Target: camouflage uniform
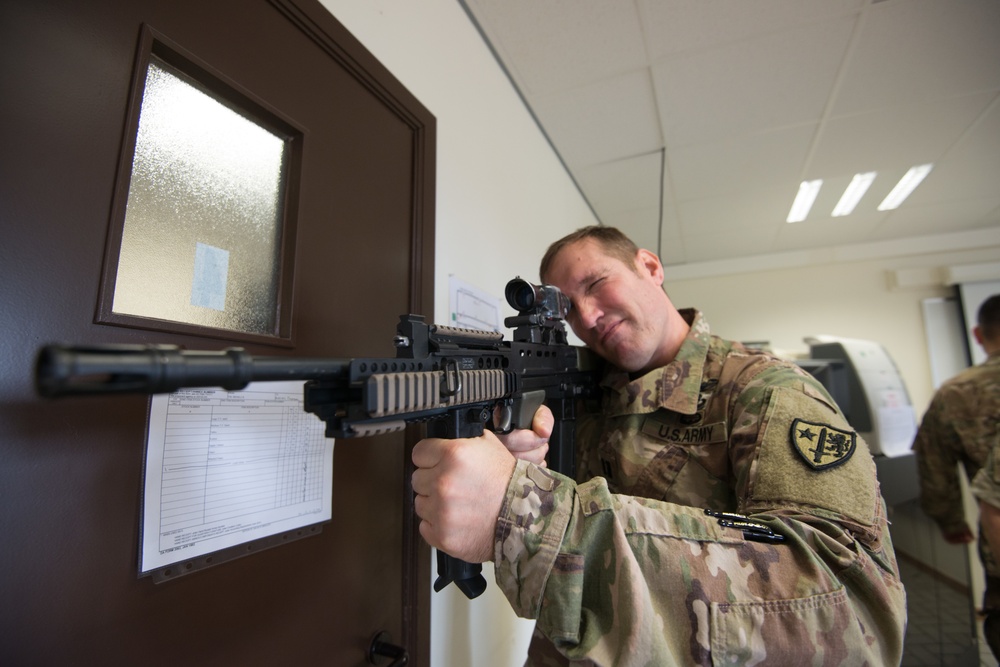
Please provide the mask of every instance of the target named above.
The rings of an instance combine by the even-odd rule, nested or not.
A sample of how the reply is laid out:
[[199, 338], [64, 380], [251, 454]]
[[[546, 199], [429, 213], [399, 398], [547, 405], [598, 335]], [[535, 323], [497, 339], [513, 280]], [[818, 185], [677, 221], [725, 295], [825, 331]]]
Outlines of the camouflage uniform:
[[1000, 435], [997, 444], [991, 451], [980, 470], [973, 479], [971, 486], [971, 491], [976, 498], [992, 505], [1000, 508], [1000, 450]]
[[[871, 458], [865, 442], [857, 437], [820, 384], [792, 364], [710, 335], [707, 323], [696, 311], [681, 311], [693, 327], [673, 362], [634, 381], [616, 370], [606, 375], [602, 414], [581, 421], [578, 431], [580, 482], [519, 460], [498, 520], [495, 548], [496, 580], [517, 613], [537, 621], [527, 665], [896, 665], [901, 659], [906, 607]], [[735, 520], [706, 514], [706, 510], [746, 515], [745, 523]]]
[[[966, 527], [957, 468], [960, 463], [971, 481], [976, 476], [1000, 438], [1000, 353], [994, 353], [982, 364], [966, 369], [940, 386], [923, 417], [913, 448], [916, 452], [921, 486], [921, 504], [925, 512], [946, 532], [956, 532]], [[984, 610], [1000, 614], [1000, 565], [980, 534], [979, 551], [986, 575], [986, 589], [983, 602]]]

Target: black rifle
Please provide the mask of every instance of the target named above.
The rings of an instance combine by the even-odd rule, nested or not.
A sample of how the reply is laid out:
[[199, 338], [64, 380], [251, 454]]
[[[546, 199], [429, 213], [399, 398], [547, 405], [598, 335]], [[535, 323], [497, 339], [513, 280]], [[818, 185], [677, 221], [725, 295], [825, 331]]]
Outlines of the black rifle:
[[[182, 388], [211, 387], [239, 390], [256, 381], [305, 380], [304, 409], [324, 420], [326, 437], [345, 438], [371, 436], [400, 430], [410, 423], [425, 422], [427, 437], [463, 438], [480, 436], [488, 424], [497, 432], [530, 427], [534, 413], [543, 402], [553, 411], [555, 422], [547, 463], [551, 469], [574, 475], [574, 425], [576, 401], [596, 394], [599, 365], [588, 349], [569, 345], [563, 320], [569, 309], [569, 300], [556, 287], [534, 285], [518, 278], [508, 282], [504, 296], [519, 315], [505, 319], [505, 326], [515, 328], [513, 341], [505, 341], [500, 333], [426, 324], [422, 315], [401, 315], [395, 339], [396, 358], [314, 359], [252, 356], [240, 347], [216, 351], [188, 351], [169, 345], [45, 346], [39, 353], [36, 366], [36, 392], [45, 397], [105, 393], [168, 393]], [[480, 564], [465, 563], [438, 550], [437, 592], [453, 581], [466, 596], [472, 599], [486, 590]], [[494, 410], [500, 418], [493, 424]]]

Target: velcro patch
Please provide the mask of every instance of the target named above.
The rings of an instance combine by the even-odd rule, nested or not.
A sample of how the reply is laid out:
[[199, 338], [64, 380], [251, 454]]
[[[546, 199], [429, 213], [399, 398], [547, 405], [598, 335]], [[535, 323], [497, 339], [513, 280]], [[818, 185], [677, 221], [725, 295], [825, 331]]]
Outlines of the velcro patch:
[[828, 424], [811, 422], [801, 419], [793, 419], [790, 430], [790, 437], [792, 445], [810, 467], [816, 470], [828, 469], [844, 463], [851, 458], [856, 448], [857, 435], [852, 431], [845, 431]]
[[[816, 432], [825, 427], [829, 433], [851, 433], [853, 429], [842, 416], [830, 413], [825, 405], [792, 388], [774, 387], [764, 418], [764, 432], [757, 460], [751, 469], [750, 490], [746, 512], [750, 513], [768, 510], [790, 503], [822, 508], [865, 526], [872, 526], [877, 519], [878, 497], [875, 464], [862, 437], [856, 437], [854, 451], [850, 457], [841, 457], [842, 464], [823, 469], [822, 474], [805, 474], [805, 456], [797, 446], [790, 446], [790, 434], [793, 429], [810, 427]], [[815, 459], [815, 453], [809, 451], [809, 460]], [[824, 450], [829, 447], [828, 439], [824, 444]], [[805, 450], [815, 449], [815, 440], [813, 445]]]

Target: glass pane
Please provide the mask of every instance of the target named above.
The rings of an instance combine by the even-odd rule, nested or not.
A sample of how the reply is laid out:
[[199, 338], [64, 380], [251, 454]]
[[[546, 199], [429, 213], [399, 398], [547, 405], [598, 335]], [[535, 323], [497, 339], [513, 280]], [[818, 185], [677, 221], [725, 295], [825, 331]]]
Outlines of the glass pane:
[[286, 141], [202, 90], [165, 63], [154, 59], [149, 66], [142, 102], [112, 310], [118, 313], [251, 333], [275, 335], [277, 324], [283, 184], [287, 157]]

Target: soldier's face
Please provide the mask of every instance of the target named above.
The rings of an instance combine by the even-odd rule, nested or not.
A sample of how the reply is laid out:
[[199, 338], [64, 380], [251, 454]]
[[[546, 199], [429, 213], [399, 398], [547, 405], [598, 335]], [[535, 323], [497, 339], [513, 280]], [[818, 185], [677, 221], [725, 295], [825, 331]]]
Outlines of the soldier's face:
[[624, 264], [620, 259], [608, 256], [597, 241], [585, 239], [564, 247], [552, 261], [547, 274], [548, 281], [561, 289], [571, 299], [572, 307], [567, 319], [574, 332], [589, 347], [620, 368], [631, 373], [645, 372], [671, 361], [664, 357], [664, 347], [668, 338], [666, 329], [670, 320], [668, 313], [673, 307], [662, 288], [663, 272], [658, 258], [647, 250], [639, 250], [632, 267]]

